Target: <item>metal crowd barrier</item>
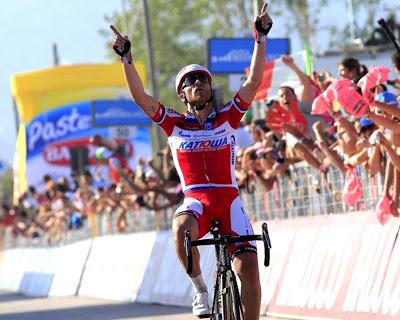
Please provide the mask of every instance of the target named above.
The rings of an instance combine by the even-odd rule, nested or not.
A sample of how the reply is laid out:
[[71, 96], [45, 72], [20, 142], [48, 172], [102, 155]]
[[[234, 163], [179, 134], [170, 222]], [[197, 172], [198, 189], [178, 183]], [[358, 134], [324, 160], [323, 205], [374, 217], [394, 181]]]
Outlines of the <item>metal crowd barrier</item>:
[[[362, 210], [373, 210], [382, 191], [383, 179], [379, 174], [370, 178], [361, 167], [356, 168], [363, 188], [363, 195], [353, 208], [346, 205], [342, 200], [342, 194], [345, 175], [334, 168], [328, 168], [328, 180], [331, 184], [331, 190], [329, 190], [321, 177], [319, 172], [304, 163], [298, 163], [291, 166], [288, 173], [279, 177], [270, 192], [264, 192], [262, 185], [256, 185], [254, 192], [250, 193], [245, 190], [241, 190], [241, 196], [245, 210], [249, 214], [251, 221], [281, 219], [290, 219], [300, 217], [331, 214], [339, 214]], [[175, 208], [160, 211], [148, 210], [140, 207], [127, 212], [126, 216], [127, 226], [124, 233], [157, 230], [167, 230], [171, 228], [172, 218]], [[67, 231], [65, 239], [50, 245], [61, 245], [92, 237], [115, 234], [119, 233], [116, 227], [117, 217], [117, 212], [92, 215], [85, 220], [84, 225], [81, 229]], [[10, 230], [6, 230], [3, 242], [3, 247], [8, 248], [27, 246], [45, 246], [49, 245], [43, 237], [32, 239], [21, 237], [14, 238], [11, 234]]]

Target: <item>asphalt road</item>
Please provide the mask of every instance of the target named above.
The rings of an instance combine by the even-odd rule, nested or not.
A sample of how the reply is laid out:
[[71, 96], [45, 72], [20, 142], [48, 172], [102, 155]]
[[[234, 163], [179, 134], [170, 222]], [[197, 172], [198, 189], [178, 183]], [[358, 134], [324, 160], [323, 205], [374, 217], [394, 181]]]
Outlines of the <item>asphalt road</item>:
[[[70, 297], [56, 298], [35, 298], [22, 296], [14, 293], [0, 291], [0, 320], [130, 320], [193, 320], [198, 319], [192, 315], [189, 308], [167, 306], [152, 304], [126, 303], [96, 299]], [[263, 317], [263, 320], [271, 320], [274, 318]]]

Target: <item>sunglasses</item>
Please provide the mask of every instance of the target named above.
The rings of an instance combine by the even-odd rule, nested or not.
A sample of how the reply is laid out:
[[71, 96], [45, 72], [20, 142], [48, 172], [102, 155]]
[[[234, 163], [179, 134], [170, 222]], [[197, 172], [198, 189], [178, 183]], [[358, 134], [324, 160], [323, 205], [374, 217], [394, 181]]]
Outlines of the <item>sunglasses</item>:
[[209, 81], [209, 80], [206, 74], [202, 73], [192, 73], [187, 76], [183, 82], [182, 89], [183, 89], [188, 86], [192, 86], [198, 80], [199, 80], [203, 83], [208, 83]]

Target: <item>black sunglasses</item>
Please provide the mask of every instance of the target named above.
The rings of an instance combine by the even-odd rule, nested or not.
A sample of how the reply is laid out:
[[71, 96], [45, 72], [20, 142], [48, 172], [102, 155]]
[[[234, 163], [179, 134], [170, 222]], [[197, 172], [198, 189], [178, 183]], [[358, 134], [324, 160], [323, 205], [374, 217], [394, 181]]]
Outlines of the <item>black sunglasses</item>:
[[203, 73], [194, 73], [190, 74], [185, 78], [183, 82], [182, 89], [188, 86], [192, 86], [198, 80], [199, 80], [203, 83], [208, 83], [209, 81], [207, 75]]

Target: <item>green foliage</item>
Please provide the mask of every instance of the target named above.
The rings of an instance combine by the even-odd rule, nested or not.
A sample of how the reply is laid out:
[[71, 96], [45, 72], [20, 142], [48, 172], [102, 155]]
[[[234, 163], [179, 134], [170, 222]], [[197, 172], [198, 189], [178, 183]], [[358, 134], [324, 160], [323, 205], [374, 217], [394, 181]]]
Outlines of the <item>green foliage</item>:
[[4, 172], [0, 175], [0, 193], [1, 197], [0, 198], [3, 198], [6, 202], [10, 203], [12, 202], [13, 186], [13, 173], [12, 168], [8, 167], [7, 167]]
[[[182, 108], [183, 106], [178, 100], [174, 89], [175, 77], [177, 72], [184, 66], [191, 63], [207, 65], [207, 39], [213, 37], [249, 36], [252, 32], [252, 1], [238, 0], [234, 1], [222, 0], [217, 1], [201, 0], [148, 0], [149, 18], [153, 41], [153, 51], [159, 95], [160, 101], [175, 108]], [[144, 34], [144, 26], [143, 11], [140, 0], [131, 0], [128, 6], [127, 19], [130, 25], [129, 37], [132, 41], [132, 53], [135, 60], [146, 62], [146, 44]], [[117, 28], [125, 31], [124, 22], [124, 17], [117, 13], [105, 18], [108, 24], [114, 24]], [[111, 48], [112, 34], [107, 30], [100, 31], [108, 38], [107, 46]], [[217, 77], [218, 85], [227, 88], [227, 81]], [[110, 49], [110, 56], [117, 58]], [[243, 24], [247, 24], [245, 29]]]
[[[253, 1], [247, 0], [148, 0], [149, 19], [152, 33], [154, 62], [160, 101], [172, 107], [182, 110], [183, 106], [177, 98], [174, 89], [175, 74], [184, 66], [191, 63], [207, 64], [207, 39], [214, 37], [238, 37], [251, 36], [252, 32], [253, 8]], [[297, 32], [303, 42], [310, 43], [312, 51], [317, 51], [315, 39], [315, 35], [321, 29], [320, 12], [333, 0], [286, 0], [273, 2], [269, 7], [269, 11], [272, 17], [282, 16], [285, 24], [279, 28], [286, 27], [288, 37]], [[129, 35], [132, 42], [132, 51], [134, 59], [146, 63], [146, 43], [144, 35], [144, 24], [142, 4], [142, 0], [127, 0], [127, 12], [125, 17], [118, 13], [114, 13], [106, 18], [107, 25], [112, 23]], [[356, 16], [357, 36], [364, 36], [370, 35], [372, 22], [376, 19], [374, 13], [381, 0], [353, 0], [354, 10]], [[352, 44], [349, 35], [349, 29], [346, 18], [341, 20], [340, 26], [332, 26], [327, 29], [330, 36], [329, 42], [331, 48], [345, 48]], [[110, 57], [117, 58], [111, 49], [112, 34], [107, 28], [102, 33], [108, 40], [107, 46], [110, 50]], [[227, 82], [226, 77], [216, 77], [216, 84], [224, 88], [225, 97], [227, 97]], [[367, 10], [367, 21], [359, 21], [357, 14], [360, 10]], [[126, 26], [126, 20], [129, 27], [128, 32]]]

